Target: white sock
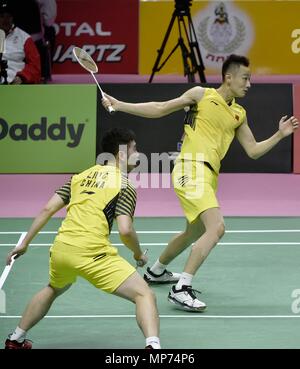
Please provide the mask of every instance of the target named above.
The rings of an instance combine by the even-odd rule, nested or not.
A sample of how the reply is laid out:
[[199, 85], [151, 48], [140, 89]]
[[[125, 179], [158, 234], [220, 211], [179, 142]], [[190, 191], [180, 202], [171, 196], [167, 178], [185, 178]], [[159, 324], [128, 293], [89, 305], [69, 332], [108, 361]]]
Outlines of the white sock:
[[14, 340], [19, 341], [17, 342], [22, 342], [24, 341], [26, 337], [26, 333], [27, 333], [26, 331], [18, 327], [16, 327], [15, 331], [10, 335], [9, 339], [13, 341]]
[[146, 346], [150, 345], [154, 348], [152, 349], [161, 349], [160, 343], [160, 339], [158, 337], [154, 336], [150, 337], [147, 337], [146, 340]]
[[177, 284], [176, 285], [176, 290], [181, 289], [183, 285], [191, 286], [192, 285], [192, 281], [193, 275], [192, 275], [188, 273], [183, 272]]
[[157, 260], [150, 269], [154, 274], [159, 275], [163, 273], [166, 268], [166, 265], [163, 264], [159, 262], [159, 259], [157, 259]]

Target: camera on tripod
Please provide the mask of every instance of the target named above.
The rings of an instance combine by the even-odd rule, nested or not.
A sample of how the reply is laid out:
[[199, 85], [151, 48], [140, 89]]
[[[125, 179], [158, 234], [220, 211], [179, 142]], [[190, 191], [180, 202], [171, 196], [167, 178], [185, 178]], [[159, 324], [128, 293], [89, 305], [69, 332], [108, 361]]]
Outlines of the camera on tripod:
[[192, 4], [192, 0], [175, 0], [175, 9], [178, 11], [185, 11], [190, 9], [188, 8], [190, 8]]
[[[206, 78], [204, 72], [205, 69], [197, 40], [196, 34], [192, 20], [190, 9], [193, 0], [175, 0], [175, 8], [170, 22], [157, 56], [156, 60], [152, 69], [152, 73], [150, 77], [149, 83], [151, 83], [156, 72], [160, 71], [175, 51], [179, 48], [181, 52], [184, 74], [187, 78], [188, 82], [193, 83], [195, 82], [195, 74], [198, 73], [201, 82], [206, 83]], [[177, 43], [166, 58], [161, 63], [162, 56], [169, 37], [175, 22], [177, 20], [179, 37]]]
[[7, 62], [6, 60], [2, 60], [1, 58], [0, 63], [0, 84], [7, 84], [7, 66], [8, 68]]

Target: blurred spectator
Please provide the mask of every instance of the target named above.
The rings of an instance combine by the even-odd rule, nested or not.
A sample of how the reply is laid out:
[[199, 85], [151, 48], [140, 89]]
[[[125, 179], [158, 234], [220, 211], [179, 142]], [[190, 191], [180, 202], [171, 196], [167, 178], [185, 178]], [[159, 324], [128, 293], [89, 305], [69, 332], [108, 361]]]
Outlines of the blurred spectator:
[[55, 0], [9, 0], [14, 9], [15, 21], [16, 25], [28, 33], [32, 37], [39, 52], [41, 60], [41, 68], [42, 80], [46, 82], [51, 79], [51, 70], [52, 60], [51, 52], [54, 52], [55, 33], [53, 25], [56, 17], [56, 4]]
[[50, 52], [51, 60], [51, 64], [52, 66], [55, 47], [55, 41], [56, 35], [54, 25], [57, 14], [57, 7], [56, 0], [37, 0], [38, 3], [40, 7], [40, 11], [42, 20], [42, 24], [44, 29], [44, 39], [46, 43], [49, 43]]
[[[6, 36], [5, 41], [5, 49], [2, 58], [7, 61], [7, 82], [10, 84], [24, 84], [22, 83], [30, 84], [39, 83], [41, 78], [41, 70], [40, 57], [37, 49], [30, 35], [14, 25], [13, 10], [10, 3], [6, 0], [0, 0], [0, 28], [4, 31]], [[5, 83], [3, 76], [0, 83]]]

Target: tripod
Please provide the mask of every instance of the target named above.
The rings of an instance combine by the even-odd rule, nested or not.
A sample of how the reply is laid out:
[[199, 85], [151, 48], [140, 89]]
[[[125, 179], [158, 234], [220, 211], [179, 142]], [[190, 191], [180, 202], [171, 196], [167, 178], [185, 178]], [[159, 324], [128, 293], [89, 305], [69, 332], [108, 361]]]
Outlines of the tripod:
[[[156, 72], [160, 71], [178, 47], [180, 47], [184, 71], [184, 75], [190, 83], [195, 82], [195, 74], [198, 73], [201, 82], [206, 83], [204, 71], [205, 68], [203, 63], [192, 20], [189, 7], [191, 2], [190, 0], [175, 0], [175, 8], [171, 20], [164, 38], [161, 47], [158, 51], [158, 55], [154, 64], [150, 78], [149, 83], [151, 83]], [[159, 65], [166, 45], [173, 26], [176, 18], [178, 22], [179, 35], [178, 42], [163, 62]], [[188, 41], [188, 46], [185, 45], [182, 35], [183, 30]], [[187, 25], [186, 22], [184, 16], [187, 18]]]

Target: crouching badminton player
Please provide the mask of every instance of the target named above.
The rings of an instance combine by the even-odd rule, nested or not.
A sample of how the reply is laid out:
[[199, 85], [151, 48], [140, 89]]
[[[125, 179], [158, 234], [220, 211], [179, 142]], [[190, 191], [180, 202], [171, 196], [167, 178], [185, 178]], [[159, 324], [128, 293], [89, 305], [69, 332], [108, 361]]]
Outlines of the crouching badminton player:
[[30, 341], [26, 339], [27, 332], [45, 316], [55, 299], [69, 289], [79, 276], [85, 279], [97, 288], [109, 293], [132, 301], [136, 306], [136, 316], [137, 322], [146, 339], [146, 348], [160, 349], [159, 332], [159, 317], [157, 309], [155, 295], [133, 266], [120, 256], [116, 248], [112, 246], [109, 240], [109, 234], [115, 217], [122, 242], [133, 252], [134, 258], [140, 267], [147, 263], [147, 256], [142, 251], [132, 222], [136, 201], [136, 191], [124, 173], [128, 173], [134, 166], [128, 164], [138, 158], [134, 133], [125, 129], [115, 128], [105, 134], [102, 143], [103, 151], [108, 153], [109, 158], [106, 165], [96, 165], [73, 177], [68, 183], [58, 189], [33, 222], [23, 242], [8, 255], [8, 264], [14, 255], [21, 255], [26, 252], [30, 242], [39, 231], [58, 210], [67, 205], [67, 214], [60, 228], [50, 251], [49, 274], [49, 284], [36, 294], [29, 303], [16, 329], [10, 334], [5, 343], [5, 349], [29, 349], [33, 346]]

